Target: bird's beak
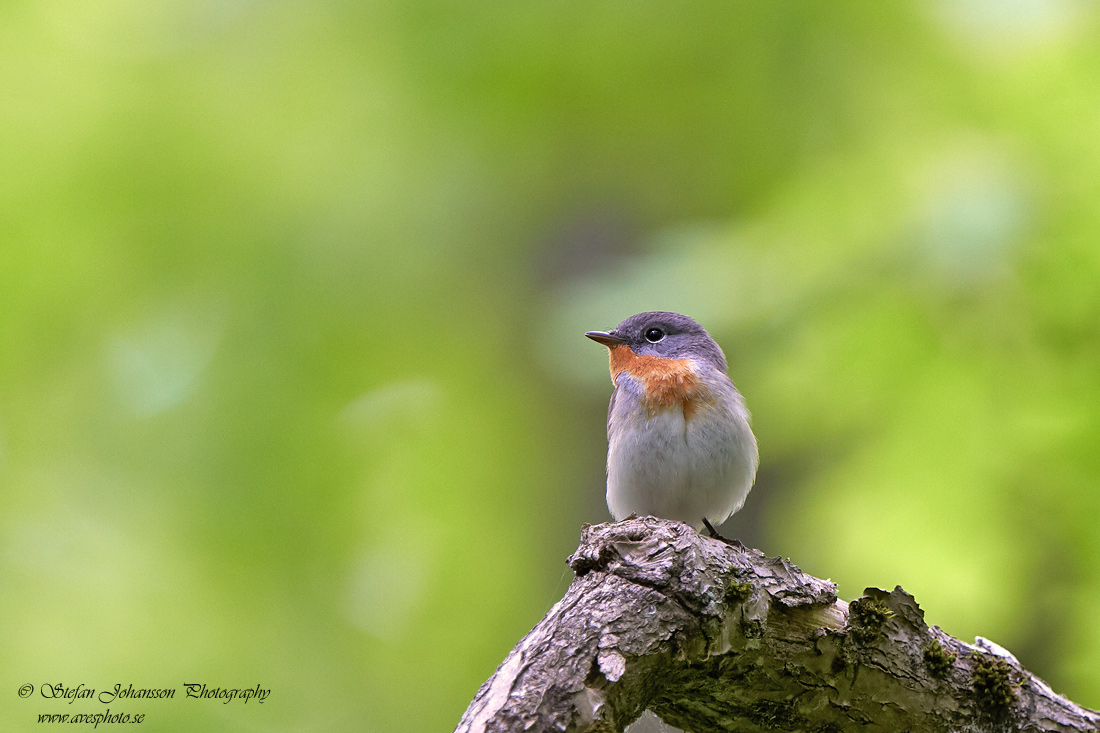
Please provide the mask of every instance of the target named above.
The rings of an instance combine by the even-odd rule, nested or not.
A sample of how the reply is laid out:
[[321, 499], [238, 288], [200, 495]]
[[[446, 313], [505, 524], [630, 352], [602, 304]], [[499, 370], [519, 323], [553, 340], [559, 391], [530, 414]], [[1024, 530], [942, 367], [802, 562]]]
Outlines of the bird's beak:
[[610, 348], [611, 347], [625, 343], [624, 339], [611, 333], [599, 331], [590, 331], [585, 333], [585, 336]]

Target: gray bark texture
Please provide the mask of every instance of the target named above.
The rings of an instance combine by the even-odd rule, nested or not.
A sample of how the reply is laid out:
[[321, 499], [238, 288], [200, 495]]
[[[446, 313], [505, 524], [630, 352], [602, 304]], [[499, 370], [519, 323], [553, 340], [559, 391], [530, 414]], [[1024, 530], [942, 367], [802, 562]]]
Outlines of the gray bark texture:
[[576, 576], [565, 595], [518, 645], [481, 687], [455, 730], [462, 733], [509, 731], [621, 731], [648, 708], [667, 723], [693, 733], [717, 731], [914, 732], [1100, 731], [1100, 714], [1071, 703], [1024, 669], [1009, 652], [980, 637], [971, 645], [927, 625], [916, 601], [899, 587], [889, 592], [871, 588], [851, 604], [837, 599], [835, 584], [805, 574], [790, 562], [700, 535], [687, 524], [644, 517], [583, 528], [580, 547], [568, 560]]

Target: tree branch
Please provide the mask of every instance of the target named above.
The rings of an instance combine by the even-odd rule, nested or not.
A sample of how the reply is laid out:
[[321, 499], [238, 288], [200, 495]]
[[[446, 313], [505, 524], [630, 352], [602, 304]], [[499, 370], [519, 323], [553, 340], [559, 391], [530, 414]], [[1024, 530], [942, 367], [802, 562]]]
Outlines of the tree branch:
[[1100, 715], [1066, 700], [1020, 666], [1012, 654], [979, 637], [972, 646], [927, 625], [914, 599], [899, 587], [890, 592], [870, 588], [852, 604], [837, 600], [834, 584], [806, 575], [790, 562], [703, 537], [686, 524], [645, 517], [618, 523], [584, 527], [579, 548], [568, 560], [576, 575], [565, 596], [511, 652], [490, 679], [483, 684], [455, 730], [461, 733], [509, 731], [621, 731], [648, 707], [668, 723], [694, 733], [717, 731], [861, 731], [1100, 731]]

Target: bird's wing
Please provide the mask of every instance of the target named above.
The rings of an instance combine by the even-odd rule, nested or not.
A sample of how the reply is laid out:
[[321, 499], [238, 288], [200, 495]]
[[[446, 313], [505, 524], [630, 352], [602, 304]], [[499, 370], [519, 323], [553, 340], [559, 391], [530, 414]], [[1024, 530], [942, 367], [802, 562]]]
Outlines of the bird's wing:
[[607, 418], [607, 432], [609, 440], [611, 436], [611, 428], [612, 414], [614, 409], [616, 396], [618, 392], [617, 386], [613, 391], [609, 402]]

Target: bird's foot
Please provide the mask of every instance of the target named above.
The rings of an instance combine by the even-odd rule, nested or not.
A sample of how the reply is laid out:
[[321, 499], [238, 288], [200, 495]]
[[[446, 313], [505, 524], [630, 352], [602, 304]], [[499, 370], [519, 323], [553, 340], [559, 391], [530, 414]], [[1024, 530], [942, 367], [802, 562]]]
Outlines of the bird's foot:
[[714, 538], [730, 546], [742, 551], [746, 549], [744, 545], [739, 540], [726, 538], [717, 532], [711, 523], [704, 517], [702, 520], [704, 525], [708, 532], [710, 537]]

